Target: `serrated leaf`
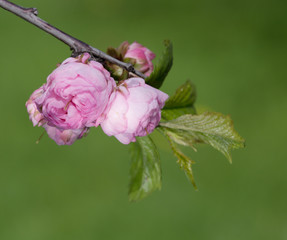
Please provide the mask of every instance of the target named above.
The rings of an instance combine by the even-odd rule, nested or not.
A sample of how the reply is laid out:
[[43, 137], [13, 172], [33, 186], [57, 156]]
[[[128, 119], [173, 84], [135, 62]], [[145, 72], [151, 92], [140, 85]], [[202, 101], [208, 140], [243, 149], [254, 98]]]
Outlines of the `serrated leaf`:
[[168, 131], [164, 129], [163, 128], [164, 133], [168, 140], [170, 144], [172, 150], [174, 154], [177, 158], [178, 159], [177, 162], [182, 170], [184, 170], [184, 171], [186, 175], [193, 185], [196, 190], [197, 188], [193, 175], [192, 168], [192, 164], [194, 164], [194, 162], [189, 158], [181, 152], [175, 143], [170, 137], [170, 135]]
[[160, 88], [170, 70], [172, 66], [173, 60], [173, 49], [171, 41], [167, 40], [164, 41], [165, 48], [164, 52], [155, 66], [153, 71], [150, 76], [145, 79], [147, 84], [148, 84], [151, 86], [156, 88]]
[[136, 142], [131, 144], [131, 157], [132, 155], [130, 173], [129, 198], [130, 201], [136, 201], [141, 199], [145, 197], [155, 190], [161, 188], [161, 171], [159, 155], [155, 145], [152, 140], [148, 135], [144, 137], [138, 137]]
[[203, 142], [196, 138], [190, 132], [183, 130], [168, 128], [158, 127], [157, 129], [161, 131], [163, 130], [165, 133], [171, 140], [180, 145], [185, 146], [191, 147], [195, 152], [198, 150], [195, 148], [195, 144]]
[[190, 80], [188, 80], [176, 90], [176, 92], [167, 100], [165, 104], [164, 109], [171, 109], [178, 108], [191, 107], [194, 105], [196, 98], [196, 91], [195, 87]]
[[[244, 140], [234, 129], [232, 120], [229, 116], [225, 116], [220, 113], [207, 113], [209, 112], [199, 115], [189, 115], [191, 114], [181, 116], [176, 119], [165, 122], [159, 123], [163, 127], [169, 128], [180, 134], [180, 132], [185, 132], [190, 135], [194, 139], [209, 144], [216, 149], [225, 155], [227, 159], [231, 162], [232, 161], [230, 153], [230, 150], [244, 147]], [[179, 132], [176, 131], [179, 130]]]
[[196, 98], [196, 90], [194, 85], [188, 80], [176, 90], [176, 91], [166, 102], [164, 107], [162, 111], [162, 119], [167, 120], [171, 120], [177, 118], [182, 115], [189, 114], [195, 114], [196, 112], [194, 105]]

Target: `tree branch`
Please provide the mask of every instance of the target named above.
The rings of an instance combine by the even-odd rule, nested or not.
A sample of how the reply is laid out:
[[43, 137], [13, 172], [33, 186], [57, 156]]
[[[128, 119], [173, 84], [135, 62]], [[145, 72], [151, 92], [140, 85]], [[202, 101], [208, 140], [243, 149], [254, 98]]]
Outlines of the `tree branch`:
[[53, 26], [43, 20], [37, 16], [38, 12], [36, 8], [24, 8], [6, 0], [0, 0], [0, 7], [1, 7], [20, 17], [58, 39], [63, 42], [70, 47], [73, 52], [73, 56], [79, 53], [87, 52], [97, 58], [101, 59], [106, 60], [123, 68], [132, 73], [133, 73], [142, 78], [146, 78], [144, 74], [134, 69], [133, 65], [129, 63], [125, 63], [116, 59], [105, 53], [77, 39], [65, 33]]

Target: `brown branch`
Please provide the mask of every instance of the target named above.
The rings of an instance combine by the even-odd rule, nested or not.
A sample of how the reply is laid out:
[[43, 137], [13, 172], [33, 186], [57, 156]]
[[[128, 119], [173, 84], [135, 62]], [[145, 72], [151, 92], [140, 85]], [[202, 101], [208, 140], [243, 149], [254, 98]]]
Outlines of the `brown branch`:
[[77, 39], [65, 33], [53, 26], [43, 20], [37, 16], [38, 12], [36, 8], [24, 8], [6, 0], [0, 0], [0, 7], [1, 7], [22, 18], [28, 22], [34, 25], [63, 42], [70, 47], [73, 52], [73, 55], [76, 55], [80, 53], [87, 52], [97, 58], [101, 59], [106, 60], [123, 68], [132, 73], [133, 73], [142, 78], [146, 78], [144, 74], [134, 69], [133, 65], [129, 63], [125, 63], [116, 59], [105, 53]]

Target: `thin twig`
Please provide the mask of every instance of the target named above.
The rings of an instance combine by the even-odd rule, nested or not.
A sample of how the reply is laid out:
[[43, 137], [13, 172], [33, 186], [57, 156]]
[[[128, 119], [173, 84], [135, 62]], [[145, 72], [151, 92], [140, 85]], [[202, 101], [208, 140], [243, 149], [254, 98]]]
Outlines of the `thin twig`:
[[36, 8], [24, 8], [6, 0], [0, 0], [0, 7], [1, 7], [22, 18], [32, 24], [60, 40], [70, 47], [73, 52], [73, 55], [76, 55], [80, 53], [87, 52], [97, 58], [106, 60], [119, 66], [123, 68], [132, 73], [133, 73], [142, 78], [146, 78], [144, 74], [134, 69], [133, 65], [129, 63], [125, 63], [116, 59], [97, 49], [69, 35], [65, 33], [53, 26], [43, 20], [37, 16], [38, 12]]

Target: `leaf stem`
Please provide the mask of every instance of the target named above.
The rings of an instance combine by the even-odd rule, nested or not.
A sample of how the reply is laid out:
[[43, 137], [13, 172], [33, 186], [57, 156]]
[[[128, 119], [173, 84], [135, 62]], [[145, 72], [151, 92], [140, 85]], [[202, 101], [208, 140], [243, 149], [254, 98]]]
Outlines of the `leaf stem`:
[[70, 47], [73, 53], [73, 56], [84, 52], [88, 52], [95, 57], [101, 59], [106, 60], [121, 67], [125, 69], [129, 72], [133, 73], [142, 78], [146, 78], [144, 74], [134, 69], [133, 65], [129, 63], [125, 63], [114, 58], [98, 49], [91, 46], [86, 43], [79, 40], [73, 37], [51, 25], [43, 20], [37, 16], [38, 12], [36, 8], [25, 8], [15, 4], [6, 0], [0, 0], [0, 7], [20, 17], [30, 23], [36, 26], [64, 43]]

